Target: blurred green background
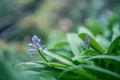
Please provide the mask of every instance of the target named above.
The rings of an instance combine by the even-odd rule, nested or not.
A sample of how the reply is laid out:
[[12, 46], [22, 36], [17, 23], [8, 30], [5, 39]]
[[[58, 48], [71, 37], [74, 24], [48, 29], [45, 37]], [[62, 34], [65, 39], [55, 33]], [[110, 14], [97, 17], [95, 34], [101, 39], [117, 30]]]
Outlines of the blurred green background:
[[67, 32], [76, 30], [80, 25], [84, 25], [94, 19], [96, 20], [103, 25], [107, 25], [108, 20], [112, 17], [117, 15], [120, 11], [120, 1], [118, 0], [76, 0], [75, 1], [71, 0], [0, 0], [0, 40], [4, 40], [9, 42], [12, 41], [21, 42], [28, 41], [30, 37], [34, 35], [34, 34], [38, 35], [45, 40], [47, 40], [49, 34], [54, 34], [52, 33], [57, 31], [57, 32], [62, 35]]
[[[98, 22], [99, 23], [101, 28], [109, 25], [109, 21], [111, 20], [115, 20], [117, 16], [118, 17], [119, 17], [120, 9], [120, 0], [0, 0], [0, 80], [17, 80], [16, 77], [11, 77], [15, 74], [16, 76], [20, 75], [24, 78], [17, 78], [21, 80], [25, 80], [29, 79], [30, 80], [28, 76], [29, 76], [33, 73], [32, 72], [28, 72], [17, 74], [16, 75], [16, 71], [12, 70], [13, 69], [8, 66], [10, 65], [14, 65], [21, 62], [25, 62], [33, 60], [39, 59], [36, 55], [36, 57], [31, 59], [28, 49], [27, 45], [30, 41], [31, 43], [31, 38], [34, 34], [38, 36], [42, 39], [42, 43], [46, 45], [47, 49], [55, 45], [54, 44], [60, 41], [64, 41], [66, 36], [65, 34], [68, 32], [72, 32], [77, 31], [78, 27], [82, 26], [81, 25], [89, 27], [86, 25], [92, 26], [96, 26]], [[98, 29], [90, 29], [94, 32], [98, 31], [96, 30]], [[30, 73], [24, 77], [26, 73]], [[8, 72], [4, 73], [7, 69]], [[99, 32], [97, 33], [103, 33], [101, 32], [103, 31]]]

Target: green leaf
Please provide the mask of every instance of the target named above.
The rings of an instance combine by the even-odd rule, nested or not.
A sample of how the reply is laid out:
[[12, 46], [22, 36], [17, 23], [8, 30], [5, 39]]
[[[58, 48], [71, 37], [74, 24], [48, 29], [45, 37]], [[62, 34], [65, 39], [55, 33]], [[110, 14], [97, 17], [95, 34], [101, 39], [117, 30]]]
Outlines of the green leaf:
[[74, 55], [74, 57], [80, 56], [80, 49], [79, 48], [80, 44], [80, 40], [78, 36], [77, 35], [73, 33], [69, 33], [68, 35], [67, 33], [67, 38], [70, 45], [72, 51]]
[[96, 51], [88, 49], [88, 50], [83, 51], [81, 54], [81, 56], [74, 57], [73, 60], [76, 60], [80, 62], [85, 62], [85, 60], [83, 60], [92, 56], [94, 56], [100, 54], [96, 52]]
[[96, 20], [88, 19], [87, 22], [86, 27], [87, 25], [87, 27], [95, 36], [101, 34], [99, 35], [103, 35], [104, 26], [103, 28], [100, 23]]
[[[116, 50], [118, 48], [120, 48], [120, 36], [119, 36], [115, 38], [111, 43], [107, 51], [107, 54], [116, 53], [115, 49]], [[120, 50], [119, 49], [119, 51], [120, 51]]]
[[73, 63], [66, 58], [61, 56], [58, 54], [53, 53], [47, 50], [43, 50], [44, 53], [49, 56], [63, 63], [67, 65], [73, 65]]
[[110, 43], [109, 40], [105, 39], [107, 38], [102, 35], [99, 35], [95, 37], [95, 39], [99, 44], [102, 48], [107, 49], [108, 48]]
[[89, 49], [86, 50], [81, 53], [83, 55], [87, 55], [90, 56], [88, 55], [92, 56], [100, 54], [99, 53], [93, 50]]
[[78, 76], [79, 80], [83, 79], [81, 80], [99, 80], [95, 77], [97, 76], [94, 76], [85, 71], [80, 69], [82, 67], [78, 66], [73, 66], [75, 67], [70, 67], [63, 71], [59, 76], [60, 77], [61, 77], [66, 74], [71, 73], [71, 72], [75, 74], [73, 75], [78, 75], [79, 77]]
[[87, 35], [88, 35], [88, 36], [90, 40], [90, 46], [92, 47], [97, 51], [102, 54], [104, 53], [104, 50], [93, 38], [87, 34], [86, 33], [83, 33], [79, 34], [79, 36], [84, 42], [84, 37]]
[[47, 67], [52, 67], [58, 69], [63, 69], [63, 71], [66, 67], [67, 69], [67, 66], [63, 64], [57, 63], [51, 63], [47, 64], [50, 66]]
[[76, 75], [75, 75], [68, 73], [64, 74], [61, 74], [60, 77], [59, 75], [57, 80], [84, 80], [86, 79], [80, 76]]
[[[80, 65], [80, 67], [81, 67], [92, 70], [92, 71], [96, 71], [104, 73], [115, 78], [120, 79], [120, 74], [118, 74], [109, 70], [95, 66], [85, 65]], [[104, 77], [101, 77], [101, 79], [104, 78]], [[106, 79], [107, 78], [105, 78], [105, 79]]]
[[55, 48], [60, 48], [68, 44], [67, 42], [59, 42], [55, 44], [54, 47]]
[[112, 40], [113, 40], [117, 37], [120, 36], [120, 30], [119, 26], [120, 28], [119, 24], [115, 24], [112, 30], [113, 30]]
[[[16, 68], [23, 69], [23, 70], [26, 69], [31, 68], [42, 67], [46, 65], [47, 65], [47, 64], [43, 62], [39, 62], [39, 64], [36, 62], [23, 62], [25, 63], [21, 63], [15, 66]], [[41, 63], [41, 64], [40, 65], [40, 63]]]
[[16, 77], [20, 78], [17, 80], [38, 80], [39, 74], [38, 76], [39, 72], [28, 70], [24, 70], [22, 71], [17, 72], [20, 74]]
[[39, 74], [39, 80], [56, 80], [54, 76], [53, 77], [52, 72], [48, 71], [41, 71]]
[[116, 24], [118, 21], [118, 16], [116, 16], [114, 17], [110, 19], [109, 18], [108, 25], [109, 26], [107, 26], [110, 31], [112, 31], [112, 29], [115, 23]]
[[85, 33], [91, 35], [89, 36], [93, 36], [93, 35], [90, 30], [89, 30], [84, 26], [80, 26], [78, 29], [78, 34]]
[[105, 55], [96, 55], [98, 56], [94, 56], [87, 59], [87, 61], [94, 59], [107, 59], [114, 60], [120, 62], [120, 58], [117, 57], [119, 56], [115, 56]]

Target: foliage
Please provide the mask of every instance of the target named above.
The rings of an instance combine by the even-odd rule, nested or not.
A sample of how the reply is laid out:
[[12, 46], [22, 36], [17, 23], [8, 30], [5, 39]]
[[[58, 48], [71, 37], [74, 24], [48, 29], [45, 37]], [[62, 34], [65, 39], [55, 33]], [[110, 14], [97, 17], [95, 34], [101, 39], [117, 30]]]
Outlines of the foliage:
[[[18, 66], [19, 68], [22, 67], [22, 70], [25, 71], [33, 71], [37, 72], [34, 74], [38, 76], [36, 77], [39, 77], [39, 80], [107, 80], [105, 79], [112, 80], [120, 80], [120, 49], [119, 51], [120, 45], [120, 35], [115, 33], [115, 28], [120, 29], [118, 25], [116, 27], [112, 24], [118, 24], [118, 20], [116, 20], [116, 23], [110, 24], [114, 26], [111, 30], [109, 26], [103, 27], [98, 23], [97, 23], [93, 21], [94, 26], [91, 26], [91, 24], [87, 24], [86, 27], [81, 26], [78, 30], [78, 33], [68, 33], [67, 36], [67, 40], [56, 43], [53, 47], [49, 49], [41, 50], [37, 49], [39, 54], [42, 59], [43, 57], [43, 62], [42, 60], [38, 61], [27, 62], [16, 65], [16, 69]], [[106, 31], [108, 31], [108, 33], [106, 36]], [[47, 61], [45, 59], [46, 57]], [[96, 30], [97, 27], [97, 32]], [[96, 23], [96, 27], [95, 25]], [[41, 55], [42, 53], [42, 57]]]

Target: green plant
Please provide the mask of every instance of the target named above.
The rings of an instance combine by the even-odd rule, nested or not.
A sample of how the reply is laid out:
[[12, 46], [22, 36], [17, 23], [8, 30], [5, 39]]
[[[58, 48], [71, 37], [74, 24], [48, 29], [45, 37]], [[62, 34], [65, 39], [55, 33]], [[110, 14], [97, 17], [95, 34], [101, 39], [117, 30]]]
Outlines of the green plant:
[[[68, 33], [67, 36], [67, 41], [63, 42], [59, 42], [54, 45], [55, 46], [50, 49], [47, 49], [43, 46], [40, 45], [40, 41], [42, 41], [36, 36], [35, 35], [32, 39], [33, 43], [28, 44], [33, 48], [29, 50], [32, 52], [32, 56], [34, 56], [36, 51], [37, 50], [43, 60], [44, 61], [37, 61], [22, 63], [18, 65], [15, 66], [17, 67], [22, 67], [24, 71], [29, 70], [37, 72], [38, 73], [34, 73], [39, 77], [40, 80], [42, 79], [43, 80], [120, 80], [120, 49], [119, 51], [120, 45], [120, 35], [114, 31], [118, 30], [119, 26], [113, 27], [112, 32], [113, 30], [113, 37], [111, 34], [111, 30], [110, 32], [109, 27], [101, 28], [98, 28], [97, 31], [93, 30], [96, 26], [93, 26], [93, 28], [90, 28], [91, 26], [92, 25], [88, 24], [89, 28], [84, 27], [79, 27], [78, 32], [79, 33]], [[106, 36], [106, 32], [107, 30], [109, 34], [107, 35]], [[110, 36], [112, 36], [112, 39], [109, 39]], [[100, 26], [98, 22], [94, 24], [98, 24]], [[101, 31], [102, 29], [102, 33]]]

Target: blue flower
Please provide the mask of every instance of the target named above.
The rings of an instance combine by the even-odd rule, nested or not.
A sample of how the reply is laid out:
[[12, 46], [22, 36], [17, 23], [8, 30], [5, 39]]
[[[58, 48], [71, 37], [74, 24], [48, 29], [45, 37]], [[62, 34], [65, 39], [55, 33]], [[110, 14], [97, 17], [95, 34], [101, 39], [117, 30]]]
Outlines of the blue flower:
[[90, 44], [90, 40], [88, 35], [85, 35], [84, 40], [84, 42], [85, 46], [89, 48]]
[[31, 54], [31, 56], [34, 56], [35, 54], [35, 49], [29, 49], [29, 50]]
[[35, 34], [32, 38], [33, 43], [40, 43], [41, 39], [39, 39]]
[[43, 45], [41, 48], [41, 50], [43, 50], [47, 48]]
[[35, 49], [44, 50], [45, 48], [44, 44], [43, 46], [40, 45], [41, 39], [39, 39], [35, 34], [32, 38], [32, 43], [30, 43], [27, 45], [31, 47], [29, 50], [32, 56], [36, 55], [35, 54]]

